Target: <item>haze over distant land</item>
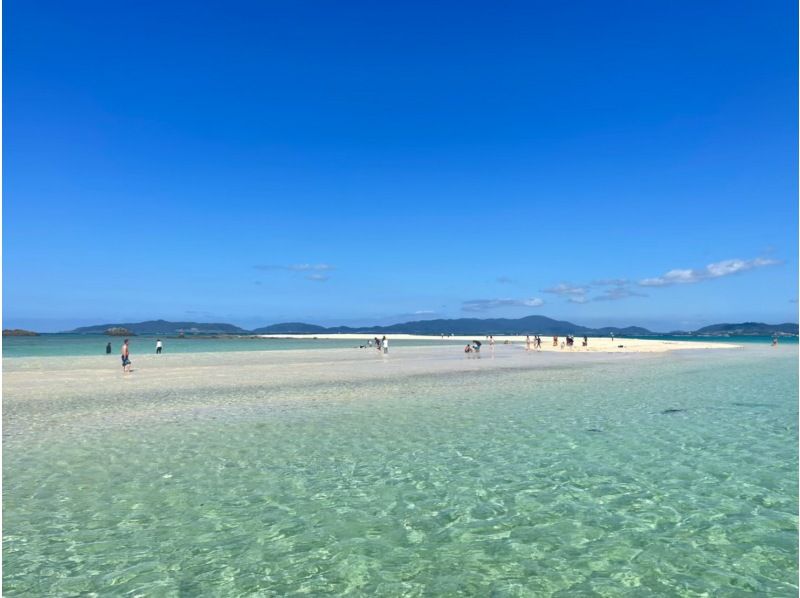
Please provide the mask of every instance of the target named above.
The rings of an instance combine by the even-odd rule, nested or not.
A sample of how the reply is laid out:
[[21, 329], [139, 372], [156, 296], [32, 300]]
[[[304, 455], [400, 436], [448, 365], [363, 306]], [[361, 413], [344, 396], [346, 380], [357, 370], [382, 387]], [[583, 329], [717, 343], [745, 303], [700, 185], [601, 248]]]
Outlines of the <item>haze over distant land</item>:
[[651, 330], [693, 330], [719, 322], [797, 322], [798, 277], [797, 92], [797, 4], [789, 2], [692, 1], [564, 4], [556, 2], [455, 3], [346, 3], [244, 2], [228, 8], [216, 3], [105, 3], [102, 10], [79, 9], [70, 2], [10, 0], [4, 8], [3, 327], [51, 332], [102, 322], [139, 321], [157, 316], [176, 321], [228, 322], [249, 330], [273, 321], [358, 326], [431, 319], [514, 318], [533, 313], [594, 327], [638, 325]]
[[[348, 333], [420, 334], [424, 335], [457, 334], [548, 334], [607, 335], [646, 336], [658, 333], [637, 326], [592, 328], [541, 316], [535, 315], [517, 319], [485, 319], [471, 318], [412, 321], [385, 326], [350, 327], [346, 326], [328, 327], [303, 323], [283, 323], [257, 328], [250, 331], [228, 324], [188, 322], [171, 322], [160, 320], [135, 323], [105, 324], [78, 328], [69, 332], [84, 334], [102, 333], [114, 327], [124, 328], [136, 334], [173, 334], [177, 333], [196, 334], [315, 334]], [[748, 322], [739, 324], [721, 324], [704, 327], [691, 333], [698, 335], [767, 335], [771, 334], [798, 335], [798, 325], [789, 323], [774, 325]]]

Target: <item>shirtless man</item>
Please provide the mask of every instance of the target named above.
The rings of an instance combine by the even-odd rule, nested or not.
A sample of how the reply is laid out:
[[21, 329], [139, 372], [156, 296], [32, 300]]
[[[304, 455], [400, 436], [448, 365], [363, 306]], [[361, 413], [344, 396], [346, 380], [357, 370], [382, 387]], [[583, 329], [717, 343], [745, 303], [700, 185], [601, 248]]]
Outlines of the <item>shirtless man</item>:
[[130, 367], [131, 363], [129, 357], [129, 345], [128, 347], [129, 340], [125, 339], [121, 349], [121, 357], [122, 361], [123, 373], [127, 373], [130, 372]]

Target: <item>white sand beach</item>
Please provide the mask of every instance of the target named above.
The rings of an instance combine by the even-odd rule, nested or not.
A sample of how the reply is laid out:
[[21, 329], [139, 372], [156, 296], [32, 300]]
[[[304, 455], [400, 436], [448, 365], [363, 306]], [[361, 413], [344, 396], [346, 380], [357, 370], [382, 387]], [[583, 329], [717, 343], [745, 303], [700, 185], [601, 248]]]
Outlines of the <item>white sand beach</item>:
[[[690, 359], [718, 353], [709, 349], [737, 349], [735, 344], [627, 339], [621, 340], [589, 339], [589, 347], [552, 348], [552, 338], [543, 340], [542, 351], [526, 351], [523, 337], [497, 337], [494, 349], [485, 341], [479, 354], [466, 354], [458, 344], [431, 344], [427, 346], [391, 346], [387, 356], [371, 348], [348, 348], [265, 351], [179, 353], [158, 355], [132, 352], [133, 372], [127, 375], [122, 373], [117, 356], [28, 357], [3, 359], [3, 389], [5, 405], [9, 407], [16, 400], [50, 400], [83, 395], [87, 392], [115, 394], [123, 387], [138, 395], [169, 390], [186, 390], [215, 387], [230, 389], [260, 387], [270, 388], [312, 384], [331, 385], [354, 383], [400, 376], [443, 375], [509, 369], [522, 370], [555, 367], [578, 367], [626, 360], [633, 364], [667, 357], [670, 352], [683, 353]], [[395, 340], [421, 338], [408, 335], [388, 337]], [[351, 335], [354, 341], [367, 341], [363, 335]], [[452, 337], [448, 340], [473, 340], [468, 337]], [[345, 335], [330, 335], [339, 339]]]
[[[582, 347], [583, 337], [575, 336], [575, 346], [561, 348], [561, 343], [567, 338], [559, 335], [557, 345], [553, 347], [553, 336], [542, 335], [541, 351], [572, 352], [648, 353], [692, 349], [731, 349], [740, 348], [740, 345], [709, 341], [681, 341], [654, 339], [622, 338], [588, 337], [588, 347]], [[381, 338], [383, 333], [363, 334], [318, 334], [314, 335], [300, 334], [257, 335], [261, 338], [284, 339], [308, 339], [349, 340], [366, 342], [376, 337]], [[391, 340], [425, 340], [434, 341], [438, 340], [471, 342], [477, 340], [483, 343], [483, 352], [490, 348], [489, 338], [483, 335], [473, 336], [458, 335], [454, 336], [434, 336], [403, 334], [386, 335], [392, 345]], [[495, 345], [526, 345], [526, 336], [494, 336]], [[530, 336], [531, 344], [534, 336]]]

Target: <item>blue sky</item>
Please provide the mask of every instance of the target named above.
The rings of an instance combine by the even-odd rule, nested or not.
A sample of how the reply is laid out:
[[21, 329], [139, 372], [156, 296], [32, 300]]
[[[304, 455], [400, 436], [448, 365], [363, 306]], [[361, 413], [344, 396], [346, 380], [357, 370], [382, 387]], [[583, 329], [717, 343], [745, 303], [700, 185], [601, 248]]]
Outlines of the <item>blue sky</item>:
[[49, 2], [10, 0], [4, 3], [3, 325], [53, 331], [94, 323], [158, 318], [230, 322], [248, 327], [283, 321], [362, 324], [434, 317], [520, 317], [536, 313], [589, 325], [643, 325], [663, 331], [723, 321], [797, 321], [797, 6], [789, 2], [361, 3], [282, 2], [170, 3]]

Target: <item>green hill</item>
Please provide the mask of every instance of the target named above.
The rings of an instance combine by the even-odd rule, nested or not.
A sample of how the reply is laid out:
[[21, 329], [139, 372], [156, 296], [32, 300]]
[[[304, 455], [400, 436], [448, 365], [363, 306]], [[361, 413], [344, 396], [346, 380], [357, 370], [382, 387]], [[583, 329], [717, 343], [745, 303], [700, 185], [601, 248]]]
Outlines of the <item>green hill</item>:
[[655, 333], [640, 327], [628, 327], [624, 328], [610, 327], [595, 329], [538, 315], [534, 315], [516, 319], [497, 318], [491, 319], [468, 318], [421, 320], [382, 326], [344, 327], [325, 327], [302, 323], [285, 323], [259, 328], [253, 332], [261, 334], [324, 334], [367, 333], [384, 334], [413, 334], [437, 336], [443, 334], [486, 336], [484, 335], [519, 335], [532, 334], [555, 335], [594, 335], [607, 336], [611, 334], [620, 335], [651, 335]]
[[[299, 322], [278, 323], [248, 331], [234, 325], [223, 323], [175, 322], [157, 320], [134, 323], [113, 323], [77, 328], [71, 333], [90, 334], [101, 334], [111, 328], [125, 328], [133, 334], [275, 334], [342, 334], [347, 333], [370, 334], [414, 334], [436, 336], [443, 334], [484, 336], [489, 335], [523, 335], [528, 334], [557, 335], [630, 336], [649, 336], [657, 334], [645, 328], [636, 326], [592, 328], [539, 315], [533, 315], [517, 319], [499, 318], [467, 318], [422, 320], [379, 326], [365, 326], [357, 327], [339, 326], [329, 327]], [[772, 325], [754, 322], [726, 323], [707, 326], [686, 334], [701, 336], [747, 336], [798, 335], [798, 324], [790, 323]]]

